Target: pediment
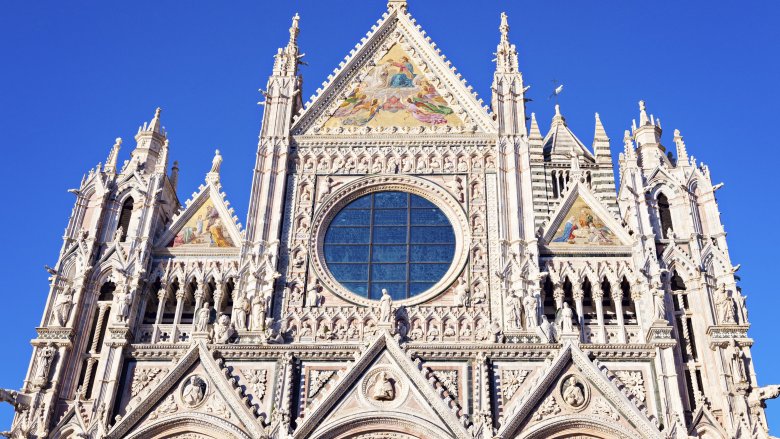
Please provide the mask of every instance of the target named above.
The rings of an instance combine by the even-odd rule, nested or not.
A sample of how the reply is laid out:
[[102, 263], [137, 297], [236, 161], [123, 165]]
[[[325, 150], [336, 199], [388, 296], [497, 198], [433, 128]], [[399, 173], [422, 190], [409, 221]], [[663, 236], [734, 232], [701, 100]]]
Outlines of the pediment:
[[543, 233], [543, 243], [552, 250], [577, 251], [591, 251], [595, 248], [620, 250], [630, 246], [633, 240], [607, 209], [581, 182], [577, 182], [559, 206], [547, 228]]
[[156, 241], [155, 248], [164, 249], [173, 253], [182, 253], [206, 251], [237, 251], [241, 244], [242, 239], [239, 225], [234, 217], [224, 194], [218, 184], [213, 182], [208, 182], [199, 188], [199, 192], [195, 193], [192, 199], [185, 204], [186, 208], [176, 217], [168, 228]]
[[131, 400], [122, 413], [122, 417], [109, 431], [107, 438], [144, 437], [161, 426], [174, 423], [178, 420], [198, 418], [235, 432], [237, 437], [245, 436], [258, 437], [263, 431], [257, 419], [257, 412], [249, 408], [242, 400], [243, 390], [227, 380], [231, 377], [212, 357], [205, 345], [201, 342], [196, 342], [174, 367], [166, 371], [144, 392], [144, 397]]
[[567, 342], [553, 361], [540, 373], [536, 373], [532, 383], [517, 402], [505, 412], [505, 419], [498, 433], [501, 438], [532, 436], [537, 437], [547, 431], [561, 431], [569, 423], [579, 423], [620, 438], [661, 438], [661, 433], [648, 416], [646, 407], [635, 396], [631, 398], [615, 384], [620, 382], [602, 365], [595, 364], [574, 344]]
[[339, 371], [335, 383], [319, 393], [309, 406], [314, 409], [304, 413], [303, 420], [293, 434], [293, 438], [309, 438], [328, 437], [365, 428], [375, 431], [385, 428], [394, 433], [417, 432], [431, 438], [466, 438], [471, 437], [446, 400], [451, 396], [442, 397], [442, 392], [435, 390], [416, 364], [404, 353], [389, 333], [383, 331], [347, 370]]
[[394, 11], [386, 15], [350, 54], [305, 107], [304, 111], [293, 123], [292, 132], [297, 135], [324, 135], [426, 133], [491, 133], [495, 131], [495, 125], [482, 104], [443, 58], [439, 51], [409, 15], [401, 11]]

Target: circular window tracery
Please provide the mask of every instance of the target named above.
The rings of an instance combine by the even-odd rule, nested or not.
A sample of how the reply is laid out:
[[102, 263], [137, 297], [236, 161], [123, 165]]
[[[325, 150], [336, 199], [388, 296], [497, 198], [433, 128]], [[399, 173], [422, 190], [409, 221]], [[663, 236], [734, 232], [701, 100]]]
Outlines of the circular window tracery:
[[326, 265], [335, 280], [352, 293], [370, 299], [379, 299], [382, 289], [387, 289], [394, 300], [402, 300], [416, 296], [430, 289], [442, 279], [451, 267], [456, 251], [455, 231], [446, 214], [432, 202], [419, 195], [404, 191], [388, 190], [368, 193], [357, 198], [342, 207], [335, 215], [327, 226], [322, 248]]

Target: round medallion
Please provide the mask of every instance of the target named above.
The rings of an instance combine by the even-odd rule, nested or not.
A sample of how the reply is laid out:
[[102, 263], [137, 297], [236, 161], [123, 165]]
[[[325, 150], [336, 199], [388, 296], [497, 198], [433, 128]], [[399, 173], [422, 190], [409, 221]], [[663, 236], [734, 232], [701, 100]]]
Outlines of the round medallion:
[[198, 375], [192, 375], [183, 381], [180, 390], [180, 398], [182, 402], [186, 407], [193, 408], [199, 406], [205, 401], [207, 393], [207, 383], [203, 378]]
[[360, 386], [361, 390], [361, 399], [375, 406], [383, 408], [396, 407], [403, 403], [408, 393], [408, 387], [401, 384], [398, 378], [400, 376], [391, 366], [379, 366], [370, 371], [363, 379]]
[[559, 388], [560, 396], [564, 404], [575, 411], [580, 411], [586, 407], [590, 397], [589, 385], [577, 375], [571, 374], [564, 377]]

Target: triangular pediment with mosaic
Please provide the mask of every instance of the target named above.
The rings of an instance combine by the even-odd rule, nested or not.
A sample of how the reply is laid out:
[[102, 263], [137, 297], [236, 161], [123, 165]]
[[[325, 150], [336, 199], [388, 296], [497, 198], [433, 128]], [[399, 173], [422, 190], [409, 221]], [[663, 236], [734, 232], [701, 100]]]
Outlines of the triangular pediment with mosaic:
[[576, 250], [591, 251], [595, 248], [607, 250], [623, 250], [633, 242], [632, 238], [624, 228], [584, 184], [577, 182], [557, 208], [548, 225], [542, 233], [543, 243], [549, 248], [555, 250], [578, 251]]
[[453, 397], [433, 387], [434, 377], [428, 377], [421, 371], [421, 367], [411, 360], [389, 333], [383, 331], [346, 370], [340, 371], [330, 379], [333, 383], [321, 390], [304, 412], [293, 435], [294, 439], [314, 437], [334, 437], [360, 430], [360, 426], [366, 431], [382, 430], [391, 426], [393, 431], [416, 431], [421, 437], [440, 438], [467, 438], [471, 437], [456, 412], [461, 409], [458, 404], [449, 402]]
[[[215, 437], [262, 437], [264, 433], [262, 422], [263, 415], [255, 406], [245, 403], [245, 389], [238, 385], [238, 379], [232, 376], [232, 372], [226, 365], [215, 360], [204, 343], [198, 341], [179, 360], [174, 366], [158, 371], [150, 383], [135, 397], [128, 400], [120, 410], [120, 420], [110, 428], [106, 438], [135, 438], [156, 437], [160, 432], [178, 425], [183, 427], [197, 418], [199, 425], [205, 425]], [[148, 364], [136, 367], [149, 369]], [[254, 402], [250, 396], [249, 401]]]
[[[498, 438], [531, 437], [546, 437], [574, 425], [587, 426], [608, 436], [625, 439], [634, 438], [658, 438], [662, 437], [644, 402], [646, 393], [643, 387], [640, 392], [621, 382], [620, 378], [599, 362], [592, 360], [573, 343], [565, 342], [557, 357], [540, 372], [535, 370], [530, 384], [514, 404], [505, 408], [503, 422], [497, 434]], [[649, 379], [645, 372], [627, 371], [640, 374], [640, 380]]]
[[385, 16], [339, 66], [306, 105], [304, 111], [293, 123], [292, 132], [297, 135], [403, 134], [495, 132], [495, 124], [481, 102], [448, 63], [406, 12], [396, 11]]
[[155, 242], [155, 247], [159, 250], [163, 250], [176, 254], [199, 253], [204, 251], [209, 252], [237, 252], [242, 242], [241, 226], [229, 205], [226, 196], [218, 182], [208, 181], [185, 203], [185, 209], [174, 218], [170, 226]]

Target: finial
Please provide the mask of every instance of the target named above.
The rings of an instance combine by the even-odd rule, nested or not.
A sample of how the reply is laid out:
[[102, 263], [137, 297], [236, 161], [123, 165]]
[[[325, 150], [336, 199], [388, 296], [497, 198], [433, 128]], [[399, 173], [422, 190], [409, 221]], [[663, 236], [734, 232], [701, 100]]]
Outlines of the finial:
[[292, 19], [292, 24], [289, 30], [290, 36], [288, 46], [293, 46], [297, 45], [297, 37], [299, 33], [299, 23], [300, 17], [298, 13], [296, 12]]
[[501, 35], [501, 41], [508, 41], [508, 35], [510, 27], [509, 28], [508, 21], [508, 17], [506, 13], [505, 12], [501, 12], [501, 23], [499, 28]]
[[647, 114], [646, 109], [645, 101], [641, 100], [639, 102], [640, 118], [639, 125], [640, 127], [646, 125], [650, 124], [650, 121]]
[[223, 160], [221, 155], [219, 149], [217, 149], [216, 148], [214, 157], [212, 161], [212, 167], [210, 171], [210, 173], [219, 173], [222, 161]]
[[679, 129], [674, 129], [674, 135], [673, 140], [675, 144], [677, 152], [677, 164], [683, 166], [687, 165], [689, 160], [686, 146], [684, 142], [683, 138]]
[[561, 114], [561, 106], [557, 104], [555, 104], [555, 114], [556, 116], [560, 116]]
[[154, 116], [152, 120], [144, 130], [150, 131], [162, 134], [160, 118], [161, 114], [161, 108], [157, 106]]
[[388, 0], [387, 6], [388, 12], [402, 11], [406, 11], [407, 5], [407, 4], [406, 0]]

